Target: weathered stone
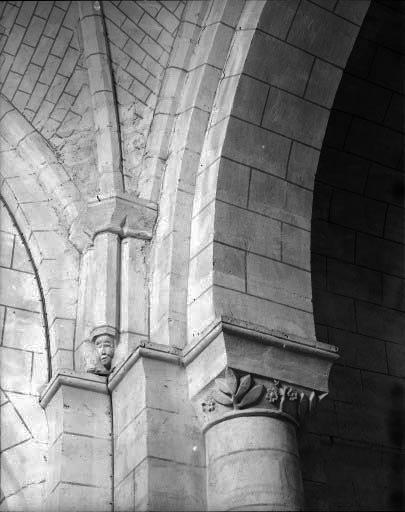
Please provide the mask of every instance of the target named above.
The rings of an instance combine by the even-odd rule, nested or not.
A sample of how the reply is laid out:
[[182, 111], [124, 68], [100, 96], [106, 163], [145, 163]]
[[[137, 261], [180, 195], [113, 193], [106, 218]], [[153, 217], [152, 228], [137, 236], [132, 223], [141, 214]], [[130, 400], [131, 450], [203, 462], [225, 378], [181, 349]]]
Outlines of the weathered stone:
[[[363, 23], [369, 0], [225, 0], [170, 2], [2, 2], [0, 35], [1, 194], [13, 219], [0, 208], [0, 360], [2, 438], [0, 507], [11, 510], [173, 510], [302, 508], [300, 466], [305, 474], [308, 509], [403, 509], [403, 335], [404, 292], [403, 235], [403, 4], [388, 0], [373, 1]], [[342, 357], [332, 376], [331, 393], [301, 431], [303, 464], [298, 461], [294, 423], [328, 391], [328, 373], [337, 353], [328, 343], [339, 345]], [[64, 367], [83, 371], [87, 352], [89, 364], [109, 377], [57, 371]], [[39, 409], [38, 397], [45, 388], [47, 416]], [[234, 368], [235, 389], [228, 389], [229, 366]]]
[[[272, 132], [232, 118], [230, 119], [227, 135], [223, 149], [223, 155], [242, 164], [254, 167], [278, 176], [285, 176], [290, 141]], [[251, 148], [247, 152], [245, 148]]]
[[256, 32], [252, 42], [252, 47], [245, 68], [247, 73], [267, 83], [296, 94], [302, 94], [304, 90], [311, 68], [313, 58], [309, 55], [301, 50], [275, 38], [261, 32]]
[[[288, 36], [288, 41], [297, 46], [309, 52], [340, 66], [344, 65], [351, 51], [355, 36], [357, 35], [357, 29], [352, 24], [341, 18], [309, 2], [305, 2], [300, 5]], [[316, 27], [316, 32], [309, 30], [309, 27]], [[336, 38], [328, 37], [332, 33], [336, 34]]]
[[323, 108], [292, 95], [279, 89], [272, 88], [269, 93], [262, 124], [264, 127], [277, 133], [314, 147], [318, 149], [321, 147], [328, 119], [328, 111]]
[[313, 67], [306, 91], [305, 98], [325, 107], [332, 107], [335, 97], [342, 75], [342, 71], [338, 68], [318, 59], [317, 58]]

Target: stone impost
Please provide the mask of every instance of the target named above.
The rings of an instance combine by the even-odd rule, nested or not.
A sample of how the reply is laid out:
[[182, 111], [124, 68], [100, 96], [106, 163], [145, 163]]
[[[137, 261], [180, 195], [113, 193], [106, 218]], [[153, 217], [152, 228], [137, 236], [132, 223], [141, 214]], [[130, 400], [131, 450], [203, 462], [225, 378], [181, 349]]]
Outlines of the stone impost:
[[303, 510], [303, 486], [297, 446], [296, 430], [302, 418], [327, 394], [329, 370], [337, 356], [335, 347], [314, 341], [285, 339], [252, 325], [237, 325], [230, 320], [223, 318], [185, 353], [183, 358], [187, 371], [189, 392], [205, 436], [207, 475], [207, 510]]
[[112, 490], [112, 439], [110, 398], [105, 377], [65, 370], [61, 370], [50, 381], [41, 396], [40, 402], [46, 413], [49, 431], [48, 471], [46, 485], [46, 510], [55, 512], [84, 511], [111, 511], [113, 499]]

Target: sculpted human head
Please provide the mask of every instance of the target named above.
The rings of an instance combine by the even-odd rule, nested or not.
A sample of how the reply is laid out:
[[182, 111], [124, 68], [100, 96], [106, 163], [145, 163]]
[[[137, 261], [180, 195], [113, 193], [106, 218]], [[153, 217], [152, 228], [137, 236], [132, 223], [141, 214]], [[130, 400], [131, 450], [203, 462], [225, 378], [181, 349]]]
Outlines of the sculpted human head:
[[113, 338], [109, 335], [105, 334], [101, 334], [96, 338], [94, 342], [96, 350], [99, 356], [99, 358], [103, 366], [108, 370], [112, 369], [111, 368], [112, 359], [114, 354], [114, 342]]

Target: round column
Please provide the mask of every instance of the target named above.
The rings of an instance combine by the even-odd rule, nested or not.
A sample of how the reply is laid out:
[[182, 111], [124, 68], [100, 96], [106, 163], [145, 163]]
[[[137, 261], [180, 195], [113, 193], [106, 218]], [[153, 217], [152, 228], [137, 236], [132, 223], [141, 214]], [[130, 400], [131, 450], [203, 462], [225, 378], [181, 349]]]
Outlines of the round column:
[[244, 411], [236, 411], [228, 414], [206, 426], [205, 433], [207, 460], [207, 488], [208, 510], [301, 510], [303, 506], [303, 489], [296, 437], [296, 427], [292, 421], [281, 415], [278, 417], [266, 409], [255, 408]]

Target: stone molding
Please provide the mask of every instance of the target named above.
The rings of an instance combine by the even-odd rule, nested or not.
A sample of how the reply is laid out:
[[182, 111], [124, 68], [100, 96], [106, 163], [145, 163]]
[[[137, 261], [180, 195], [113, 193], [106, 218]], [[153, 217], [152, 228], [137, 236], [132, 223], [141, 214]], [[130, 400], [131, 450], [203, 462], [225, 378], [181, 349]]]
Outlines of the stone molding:
[[223, 317], [190, 348], [186, 347], [183, 353], [183, 363], [187, 370], [191, 397], [197, 395], [228, 367], [232, 368], [238, 372], [258, 375], [265, 379], [274, 379], [307, 389], [312, 389], [322, 393], [328, 393], [328, 379], [331, 366], [338, 356], [336, 347], [313, 340], [300, 340], [289, 337], [283, 338], [256, 325], [248, 324], [242, 325], [227, 317]]
[[80, 373], [70, 370], [61, 369], [54, 375], [40, 395], [40, 405], [45, 409], [58, 390], [63, 385], [83, 389], [104, 394], [108, 394], [106, 378], [96, 375], [88, 373]]
[[192, 344], [186, 346], [183, 351], [184, 364], [188, 365], [222, 332], [239, 335], [262, 342], [264, 344], [278, 346], [302, 353], [313, 354], [326, 359], [336, 360], [338, 357], [338, 347], [315, 340], [310, 340], [302, 338], [294, 338], [290, 335], [283, 337], [279, 333], [275, 334], [261, 326], [257, 326], [247, 322], [243, 325], [235, 319], [231, 319], [226, 316], [223, 316], [214, 323]]
[[164, 361], [178, 366], [182, 365], [181, 351], [173, 347], [145, 341], [140, 343], [126, 359], [118, 366], [111, 373], [108, 380], [108, 388], [112, 391], [119, 383], [125, 375], [140, 358], [143, 357]]
[[230, 420], [235, 418], [246, 417], [261, 417], [266, 416], [272, 418], [276, 418], [290, 422], [296, 427], [299, 426], [297, 422], [293, 417], [288, 414], [281, 411], [273, 411], [266, 408], [257, 407], [251, 409], [240, 411], [234, 411], [227, 413], [225, 413], [209, 422], [202, 428], [202, 432], [205, 433], [213, 427], [218, 424], [224, 421]]
[[[305, 344], [289, 339], [282, 339], [270, 333], [261, 331], [256, 328], [232, 324], [228, 318], [221, 319], [192, 347], [187, 347], [182, 350], [166, 345], [143, 341], [136, 346], [129, 356], [114, 369], [108, 378], [108, 387], [112, 391], [130, 368], [142, 357], [161, 360], [184, 367], [188, 375], [190, 396], [201, 410], [203, 401], [209, 409], [207, 400], [211, 397], [216, 409], [221, 409], [225, 414], [230, 406], [239, 411], [259, 403], [260, 407], [274, 414], [289, 414], [296, 423], [328, 393], [328, 376], [332, 364], [338, 357], [336, 347], [315, 341]], [[228, 386], [228, 404], [220, 404], [220, 395], [214, 392], [214, 387], [220, 385], [224, 390], [227, 385], [225, 380], [220, 377], [223, 374], [235, 383]], [[279, 369], [283, 379], [277, 372], [278, 366], [285, 365], [286, 359], [291, 359], [290, 367]], [[315, 371], [317, 375], [306, 375], [303, 367], [306, 363], [310, 365], [310, 372]], [[267, 369], [265, 358], [272, 357], [271, 365]], [[254, 366], [261, 356], [264, 360], [259, 367]], [[277, 349], [268, 354], [269, 347]], [[257, 398], [252, 394], [254, 387]], [[244, 354], [240, 353], [241, 344]], [[212, 346], [216, 350], [210, 353]], [[223, 401], [227, 401], [224, 392]]]

